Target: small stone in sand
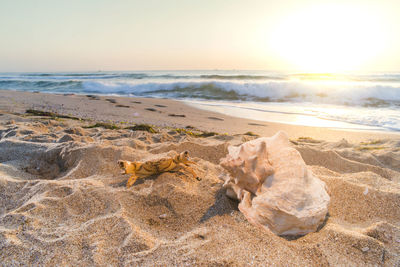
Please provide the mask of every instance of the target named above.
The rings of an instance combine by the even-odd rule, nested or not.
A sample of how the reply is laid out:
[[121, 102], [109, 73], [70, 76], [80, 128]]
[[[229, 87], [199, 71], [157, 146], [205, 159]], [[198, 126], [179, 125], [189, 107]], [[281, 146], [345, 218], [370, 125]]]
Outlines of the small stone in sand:
[[368, 187], [366, 187], [363, 193], [365, 195], [367, 195], [369, 190], [368, 191]]
[[163, 214], [159, 215], [160, 220], [161, 219], [163, 219], [167, 218], [167, 214]]

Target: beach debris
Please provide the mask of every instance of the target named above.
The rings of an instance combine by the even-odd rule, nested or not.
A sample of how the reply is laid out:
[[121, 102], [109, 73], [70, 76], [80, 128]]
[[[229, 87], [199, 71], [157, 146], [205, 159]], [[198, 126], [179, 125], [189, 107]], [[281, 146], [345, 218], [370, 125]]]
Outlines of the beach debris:
[[160, 220], [161, 219], [163, 219], [167, 218], [167, 214], [163, 214], [159, 215]]
[[126, 184], [127, 188], [131, 187], [137, 179], [144, 178], [150, 176], [154, 174], [159, 174], [165, 172], [174, 172], [182, 170], [185, 170], [189, 172], [197, 179], [197, 176], [193, 169], [188, 165], [197, 163], [189, 160], [189, 155], [188, 151], [185, 151], [172, 157], [167, 157], [156, 160], [141, 162], [137, 161], [133, 162], [121, 160], [118, 161], [118, 165], [124, 170], [124, 174], [131, 174], [131, 175]]
[[117, 130], [122, 128], [112, 123], [100, 122], [98, 122], [93, 125], [85, 126], [82, 128], [89, 128], [87, 129], [94, 128], [98, 128], [98, 127], [111, 130]]
[[32, 109], [25, 110], [26, 114], [36, 116], [50, 117], [54, 119], [57, 118], [69, 119], [76, 120], [84, 120], [82, 119], [77, 117], [66, 115], [64, 115], [52, 112], [45, 111]]
[[[202, 131], [194, 128], [190, 128], [186, 127], [188, 129], [182, 128], [176, 128], [175, 131], [181, 134], [185, 134], [190, 136], [198, 138], [203, 137], [209, 137], [219, 135], [219, 133], [213, 132]], [[187, 130], [190, 129], [192, 130]]]
[[250, 136], [257, 137], [261, 136], [253, 132], [249, 131], [243, 134], [246, 135]]
[[220, 164], [230, 174], [222, 175], [227, 196], [239, 200], [239, 209], [251, 223], [280, 235], [301, 235], [316, 231], [325, 219], [328, 209], [330, 198], [327, 192], [325, 183], [317, 178], [307, 167], [299, 152], [291, 146], [287, 134], [281, 131], [271, 137], [264, 137], [249, 141], [239, 146], [230, 146], [226, 157], [221, 160]]

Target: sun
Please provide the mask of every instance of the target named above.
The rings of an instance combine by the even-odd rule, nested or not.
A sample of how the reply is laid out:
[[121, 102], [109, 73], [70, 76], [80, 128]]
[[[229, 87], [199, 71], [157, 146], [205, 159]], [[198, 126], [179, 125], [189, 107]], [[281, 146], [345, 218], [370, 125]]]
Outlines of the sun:
[[274, 52], [292, 68], [304, 72], [339, 72], [354, 71], [360, 69], [364, 63], [374, 58], [384, 49], [385, 41], [385, 28], [382, 24], [382, 20], [376, 12], [360, 7], [333, 4], [316, 6], [295, 12], [278, 23], [272, 32], [269, 42]]

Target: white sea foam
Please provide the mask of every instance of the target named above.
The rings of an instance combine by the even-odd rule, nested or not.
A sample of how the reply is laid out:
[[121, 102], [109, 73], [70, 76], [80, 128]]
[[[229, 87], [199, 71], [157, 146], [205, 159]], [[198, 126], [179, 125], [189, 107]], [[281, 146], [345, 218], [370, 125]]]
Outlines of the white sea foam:
[[400, 84], [388, 84], [382, 85], [368, 82], [366, 83], [352, 82], [340, 83], [315, 83], [295, 81], [271, 81], [263, 83], [259, 82], [223, 82], [217, 81], [203, 82], [149, 82], [145, 83], [129, 82], [83, 82], [83, 92], [96, 92], [106, 94], [114, 93], [123, 94], [129, 94], [141, 96], [167, 96], [175, 98], [198, 98], [224, 100], [239, 100], [273, 102], [302, 102], [325, 103], [348, 105], [381, 106], [388, 106], [394, 104], [400, 104]]
[[185, 102], [198, 108], [217, 112], [233, 116], [263, 121], [279, 122], [288, 124], [335, 128], [347, 129], [366, 130], [400, 131], [400, 113], [397, 109], [389, 108], [377, 108], [355, 107], [308, 103], [267, 103], [245, 102], [239, 103], [235, 102], [217, 101], [195, 101], [191, 100]]
[[[229, 101], [230, 111], [235, 114], [235, 108], [243, 108], [243, 104], [249, 110], [281, 114], [278, 120], [289, 120], [281, 116], [304, 116], [332, 121], [377, 127], [393, 130], [400, 130], [400, 74], [393, 73], [385, 74], [340, 75], [288, 74], [254, 71], [151, 71], [146, 72], [113, 72], [61, 73], [0, 73], [0, 89], [49, 92], [60, 93], [97, 94], [150, 97], [167, 97], [175, 99], [208, 100], [218, 101], [222, 105], [222, 101]], [[332, 107], [336, 108], [335, 113], [328, 109]]]

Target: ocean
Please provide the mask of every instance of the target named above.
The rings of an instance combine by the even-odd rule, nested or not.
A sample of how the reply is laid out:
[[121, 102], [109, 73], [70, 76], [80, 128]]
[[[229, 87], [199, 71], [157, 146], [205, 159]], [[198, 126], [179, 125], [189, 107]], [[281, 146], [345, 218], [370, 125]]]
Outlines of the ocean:
[[257, 71], [236, 71], [209, 70], [211, 71], [118, 71], [38, 73], [0, 73], [0, 89], [57, 93], [91, 94], [146, 97], [178, 99], [199, 108], [210, 110], [234, 116], [259, 120], [311, 126], [359, 130], [400, 131], [400, 73], [382, 73], [348, 74], [335, 75], [331, 74], [312, 74]]

